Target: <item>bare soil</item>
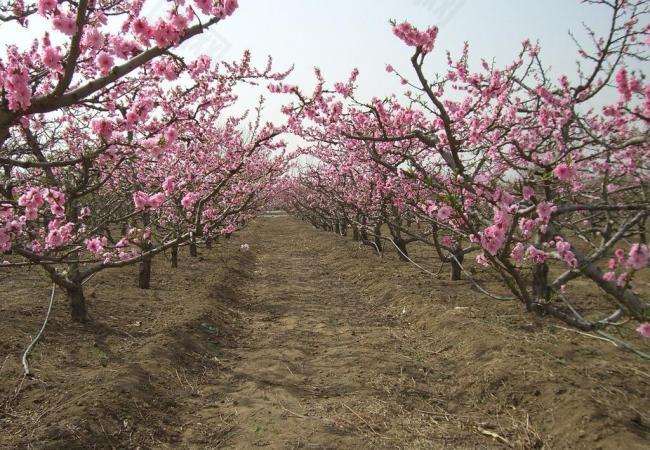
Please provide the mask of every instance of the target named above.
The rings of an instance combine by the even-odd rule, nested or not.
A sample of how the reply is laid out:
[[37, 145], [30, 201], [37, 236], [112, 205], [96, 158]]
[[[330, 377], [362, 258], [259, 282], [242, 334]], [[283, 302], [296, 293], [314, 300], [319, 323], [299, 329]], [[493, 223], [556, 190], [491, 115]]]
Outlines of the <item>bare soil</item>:
[[[244, 231], [193, 258], [182, 253], [179, 269], [171, 269], [163, 256], [155, 260], [152, 290], [136, 289], [136, 267], [101, 273], [88, 284], [87, 293], [92, 322], [84, 326], [70, 322], [63, 294], [58, 292], [50, 324], [31, 357], [35, 378], [23, 378], [19, 357], [41, 324], [47, 306], [49, 283], [40, 270], [0, 270], [0, 448], [535, 448], [644, 449], [650, 447], [650, 372], [648, 363], [605, 342], [561, 328], [556, 321], [527, 314], [518, 304], [493, 302], [472, 289], [466, 281], [453, 282], [424, 273], [390, 255], [382, 259], [349, 239], [318, 231], [293, 218], [280, 216], [259, 219]], [[247, 254], [238, 250], [244, 241], [252, 247]]]

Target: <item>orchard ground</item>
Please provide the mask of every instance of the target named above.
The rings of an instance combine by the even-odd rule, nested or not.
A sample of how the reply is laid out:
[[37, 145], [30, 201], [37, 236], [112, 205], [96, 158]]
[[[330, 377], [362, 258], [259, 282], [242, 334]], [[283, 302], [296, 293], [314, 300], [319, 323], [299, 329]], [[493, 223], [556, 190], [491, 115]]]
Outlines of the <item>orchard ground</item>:
[[[162, 255], [155, 259], [152, 290], [136, 289], [136, 267], [102, 272], [88, 284], [87, 294], [92, 321], [87, 326], [71, 322], [62, 292], [58, 291], [48, 329], [31, 356], [35, 379], [22, 377], [21, 354], [43, 321], [50, 285], [41, 269], [0, 269], [0, 402], [0, 447], [5, 448], [218, 448], [609, 448], [642, 449], [650, 443], [650, 372], [648, 363], [605, 342], [571, 331], [549, 318], [539, 318], [510, 303], [495, 303], [471, 288], [467, 281], [447, 282], [445, 270], [435, 278], [389, 254], [382, 259], [352, 240], [316, 230], [289, 216], [259, 218], [250, 227], [193, 259], [183, 253], [178, 269], [173, 270]], [[414, 245], [413, 256], [432, 269], [437, 263]], [[492, 289], [499, 284], [478, 273]], [[251, 252], [240, 252], [240, 244], [249, 243]], [[582, 301], [598, 293], [584, 290]]]

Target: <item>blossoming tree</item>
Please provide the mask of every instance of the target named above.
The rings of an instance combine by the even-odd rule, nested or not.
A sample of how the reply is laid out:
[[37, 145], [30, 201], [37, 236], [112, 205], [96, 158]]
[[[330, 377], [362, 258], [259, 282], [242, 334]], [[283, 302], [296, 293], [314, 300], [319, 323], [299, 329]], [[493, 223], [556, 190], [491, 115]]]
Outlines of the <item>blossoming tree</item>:
[[[579, 71], [571, 77], [563, 75], [556, 78], [543, 65], [539, 47], [526, 40], [518, 57], [503, 69], [484, 61], [478, 73], [470, 69], [468, 45], [457, 60], [448, 54], [445, 74], [427, 76], [424, 64], [435, 48], [437, 26], [421, 32], [408, 23], [393, 24], [393, 33], [413, 50], [411, 61], [414, 79], [387, 66], [409, 90], [404, 103], [396, 96], [364, 102], [355, 97], [356, 71], [348, 81], [327, 89], [321, 75], [312, 94], [306, 95], [296, 87], [276, 84], [270, 89], [296, 95], [297, 101], [285, 108], [295, 132], [311, 143], [315, 156], [328, 167], [346, 165], [346, 155], [354, 154], [350, 161], [386, 178], [391, 202], [407, 220], [389, 219], [391, 226], [434, 247], [444, 261], [453, 262], [457, 279], [466, 254], [477, 251], [476, 260], [500, 277], [515, 297], [530, 310], [551, 314], [580, 329], [600, 331], [625, 316], [645, 324], [650, 311], [634, 280], [648, 265], [648, 240], [645, 228], [648, 217], [650, 86], [634, 64], [647, 61], [647, 47], [650, 43], [649, 2], [645, 0], [587, 1], [611, 12], [610, 27], [602, 37], [590, 29], [591, 47], [579, 45]], [[606, 317], [588, 317], [570, 300], [570, 283], [577, 279], [589, 280], [600, 289], [612, 312]], [[328, 184], [331, 194], [304, 183], [302, 188], [338, 199], [368, 187], [336, 182]], [[411, 216], [430, 225], [426, 233], [418, 233], [408, 226]], [[336, 162], [321, 159], [323, 145], [338, 156]]]
[[[237, 99], [232, 90], [238, 83], [264, 79], [280, 80], [286, 75], [272, 72], [270, 61], [264, 71], [253, 68], [247, 53], [240, 62], [216, 64], [204, 56], [188, 62], [173, 51], [177, 46], [231, 15], [238, 5], [236, 0], [186, 2], [179, 0], [165, 2], [165, 15], [153, 23], [141, 13], [144, 1], [70, 1], [40, 0], [36, 3], [17, 1], [2, 9], [1, 23], [17, 22], [25, 28], [38, 19], [48, 28], [26, 51], [10, 44], [0, 60], [2, 99], [0, 106], [0, 252], [9, 253], [5, 266], [36, 264], [44, 268], [55, 283], [67, 292], [73, 320], [84, 321], [88, 318], [82, 284], [100, 270], [148, 261], [157, 253], [186, 242], [202, 232], [217, 233], [251, 217], [268, 191], [247, 180], [244, 174], [256, 173], [261, 181], [271, 182], [281, 163], [267, 157], [284, 145], [274, 140], [278, 132], [272, 125], [261, 127], [250, 142], [230, 127], [239, 121], [227, 117], [223, 111]], [[173, 222], [184, 225], [171, 231], [164, 226]]]

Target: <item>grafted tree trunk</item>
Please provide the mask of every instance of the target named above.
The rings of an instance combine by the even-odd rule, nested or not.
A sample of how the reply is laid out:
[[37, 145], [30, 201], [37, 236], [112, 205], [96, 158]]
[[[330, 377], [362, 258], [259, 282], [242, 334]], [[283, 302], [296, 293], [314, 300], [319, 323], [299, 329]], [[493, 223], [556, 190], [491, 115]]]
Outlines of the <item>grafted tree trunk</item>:
[[547, 263], [541, 263], [535, 265], [533, 269], [532, 278], [532, 287], [533, 297], [534, 301], [541, 301], [539, 300], [548, 301], [550, 298], [550, 290], [548, 284], [548, 277], [549, 269]]
[[[151, 255], [147, 255], [139, 262], [138, 287], [142, 289], [149, 289], [150, 287], [151, 275], [152, 259]], [[147, 241], [142, 243], [142, 252], [145, 253], [149, 252], [151, 249], [151, 244], [149, 240], [145, 240]], [[145, 229], [150, 223], [150, 216], [148, 212], [143, 214], [143, 223]]]
[[399, 237], [393, 240], [398, 250], [397, 252], [400, 260], [403, 261], [408, 261], [408, 255], [407, 246], [406, 242]]
[[354, 242], [359, 241], [360, 237], [359, 232], [359, 230], [356, 224], [352, 224], [351, 226], [352, 230], [352, 238]]
[[451, 258], [451, 280], [456, 281], [461, 280], [462, 270], [461, 265], [464, 260], [464, 253], [461, 245], [457, 243], [452, 250], [452, 254], [455, 258]]
[[374, 226], [373, 230], [374, 238], [374, 243], [380, 253], [383, 251], [383, 243], [381, 239], [381, 224], [379, 223]]
[[190, 239], [189, 252], [191, 257], [197, 257], [198, 255], [198, 248], [196, 242], [196, 238], [194, 234], [193, 234]]
[[87, 310], [82, 284], [77, 282], [74, 287], [65, 287], [70, 309], [71, 317], [74, 322], [84, 323], [88, 321]]
[[346, 236], [347, 234], [347, 224], [346, 220], [342, 219], [340, 222], [340, 233], [342, 236]]
[[178, 266], [178, 245], [176, 244], [171, 247], [171, 267], [173, 268], [177, 268]]

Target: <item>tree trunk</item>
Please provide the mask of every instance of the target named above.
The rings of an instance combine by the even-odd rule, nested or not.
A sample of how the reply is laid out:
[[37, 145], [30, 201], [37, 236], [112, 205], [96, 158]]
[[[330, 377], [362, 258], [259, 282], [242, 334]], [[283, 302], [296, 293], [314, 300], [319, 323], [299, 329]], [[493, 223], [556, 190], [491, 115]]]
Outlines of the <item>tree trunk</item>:
[[542, 300], [547, 301], [550, 299], [550, 290], [548, 284], [548, 273], [549, 271], [548, 266], [545, 262], [540, 264], [536, 264], [533, 270], [532, 286], [533, 296], [534, 301], [538, 301]]
[[211, 238], [207, 238], [205, 242], [206, 244], [206, 248], [208, 249], [212, 249], [213, 245], [212, 239]]
[[192, 257], [197, 257], [198, 255], [198, 249], [195, 241], [192, 241], [190, 244], [189, 249], [191, 258]]
[[[140, 261], [139, 266], [138, 283], [138, 287], [142, 289], [150, 289], [151, 272], [152, 258], [149, 254]], [[150, 223], [150, 217], [148, 212], [143, 213], [143, 228], [147, 228]], [[148, 239], [142, 245], [142, 252], [145, 253], [149, 252], [151, 249], [151, 245]]]
[[150, 289], [152, 259], [151, 256], [147, 256], [139, 263], [139, 267], [138, 286], [141, 289]]
[[394, 241], [398, 250], [397, 252], [400, 260], [403, 261], [408, 261], [408, 252], [406, 246], [407, 244], [400, 238], [395, 238]]
[[376, 224], [374, 227], [373, 231], [374, 235], [374, 243], [380, 253], [383, 249], [382, 244], [383, 244], [381, 238], [381, 224]]
[[460, 263], [462, 264], [464, 259], [464, 254], [461, 246], [457, 244], [452, 250], [452, 255], [457, 259], [451, 258], [451, 280], [456, 281], [461, 280], [462, 271]]
[[173, 245], [171, 248], [171, 267], [173, 268], [177, 268], [178, 266], [178, 245]]
[[87, 314], [87, 309], [85, 299], [83, 292], [83, 286], [79, 283], [73, 288], [66, 288], [67, 295], [70, 307], [70, 311], [72, 320], [76, 322], [83, 323], [87, 322], [88, 319]]
[[354, 224], [351, 225], [352, 229], [352, 238], [354, 242], [359, 241], [360, 238], [358, 226]]

